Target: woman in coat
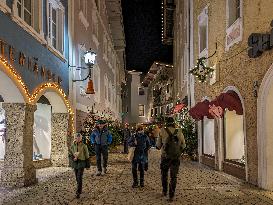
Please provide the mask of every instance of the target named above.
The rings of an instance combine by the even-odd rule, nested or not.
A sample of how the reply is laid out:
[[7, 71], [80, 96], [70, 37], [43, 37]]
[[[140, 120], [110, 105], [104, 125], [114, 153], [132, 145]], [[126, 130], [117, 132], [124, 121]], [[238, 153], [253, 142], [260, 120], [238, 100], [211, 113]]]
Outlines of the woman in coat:
[[129, 139], [128, 143], [130, 147], [135, 147], [134, 156], [132, 162], [133, 186], [132, 184], [133, 189], [134, 188], [138, 187], [138, 177], [137, 170], [139, 170], [140, 174], [140, 186], [143, 187], [144, 187], [144, 171], [145, 163], [147, 163], [148, 159], [147, 152], [148, 154], [148, 149], [150, 148], [150, 144], [148, 136], [145, 133], [144, 135], [144, 130], [142, 126], [138, 126], [137, 129], [136, 134]]
[[75, 139], [70, 149], [70, 156], [72, 160], [72, 168], [74, 169], [76, 178], [77, 184], [76, 198], [80, 198], [80, 194], [82, 193], [82, 181], [84, 169], [85, 168], [87, 167], [87, 162], [86, 162], [89, 158], [89, 154], [87, 146], [82, 142], [82, 137], [80, 133], [77, 133], [75, 137]]

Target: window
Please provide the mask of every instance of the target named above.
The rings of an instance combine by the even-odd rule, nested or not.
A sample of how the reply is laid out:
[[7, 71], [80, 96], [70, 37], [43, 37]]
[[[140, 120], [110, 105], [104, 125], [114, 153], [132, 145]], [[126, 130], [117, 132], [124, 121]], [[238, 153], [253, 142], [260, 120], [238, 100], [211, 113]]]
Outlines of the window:
[[87, 0], [79, 0], [79, 7], [83, 14], [86, 19], [87, 17]]
[[63, 50], [64, 30], [64, 8], [60, 2], [56, 0], [49, 0], [48, 11], [48, 17], [49, 19], [48, 24], [49, 22], [48, 28], [49, 42], [51, 46], [57, 50], [62, 54], [63, 54]]
[[15, 13], [15, 17], [16, 15], [21, 19], [28, 25], [33, 28], [36, 32], [40, 33], [40, 22], [39, 17], [40, 13], [40, 1], [36, 0], [17, 0], [17, 5], [14, 5]]
[[154, 108], [154, 115], [157, 116], [158, 112], [158, 108]]
[[242, 0], [227, 0], [226, 3], [227, 22], [226, 36], [226, 49], [224, 50], [228, 51], [230, 47], [234, 46], [233, 45], [242, 41], [243, 31], [242, 12]]
[[240, 19], [240, 0], [228, 0], [228, 27], [232, 25], [239, 17]]
[[199, 56], [200, 54], [202, 58], [206, 54], [208, 47], [208, 8], [204, 8], [202, 12], [198, 17], [198, 22], [199, 46]]
[[143, 87], [139, 87], [138, 90], [138, 95], [145, 95], [145, 91]]
[[143, 117], [144, 115], [144, 105], [139, 105], [139, 116]]
[[151, 116], [152, 118], [154, 113], [152, 112], [155, 110], [151, 109]]

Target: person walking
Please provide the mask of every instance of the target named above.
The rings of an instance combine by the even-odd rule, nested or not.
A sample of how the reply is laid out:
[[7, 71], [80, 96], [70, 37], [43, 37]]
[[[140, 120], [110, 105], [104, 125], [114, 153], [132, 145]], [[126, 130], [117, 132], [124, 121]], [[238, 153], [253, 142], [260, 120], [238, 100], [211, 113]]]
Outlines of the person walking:
[[184, 137], [181, 129], [176, 128], [174, 119], [172, 117], [168, 117], [167, 119], [166, 117], [166, 127], [161, 129], [160, 131], [158, 140], [156, 145], [158, 149], [161, 149], [161, 162], [160, 166], [161, 170], [161, 174], [162, 188], [163, 188], [162, 193], [163, 196], [167, 196], [168, 188], [168, 173], [170, 169], [169, 197], [168, 201], [172, 202], [174, 198], [177, 181], [177, 175], [179, 171], [180, 161], [180, 157], [185, 147], [186, 146]]
[[[108, 147], [112, 142], [112, 136], [110, 132], [107, 128], [106, 126], [106, 122], [102, 120], [97, 121], [97, 125], [93, 132], [91, 134], [90, 139], [91, 143], [95, 146], [96, 159], [97, 171], [96, 176], [105, 175], [107, 171], [108, 153]], [[102, 165], [101, 154], [103, 157], [103, 168]]]
[[138, 187], [138, 175], [137, 170], [139, 170], [140, 174], [140, 186], [143, 187], [144, 187], [144, 173], [145, 163], [147, 163], [148, 158], [147, 154], [150, 147], [150, 144], [148, 136], [144, 134], [144, 131], [142, 126], [140, 125], [137, 127], [136, 134], [129, 139], [128, 143], [130, 147], [135, 147], [133, 160], [132, 161], [132, 169], [133, 179], [133, 183], [132, 187], [134, 188]]
[[87, 162], [85, 161], [89, 160], [89, 154], [87, 146], [82, 142], [82, 137], [80, 133], [77, 133], [75, 137], [75, 139], [72, 145], [71, 146], [69, 153], [70, 157], [72, 160], [72, 167], [74, 170], [76, 178], [77, 184], [76, 198], [80, 198], [80, 194], [82, 193], [82, 181], [84, 169], [85, 168], [87, 167]]
[[129, 140], [131, 136], [131, 132], [127, 123], [126, 122], [123, 132], [123, 139], [124, 149], [123, 153], [126, 154], [128, 154], [128, 138]]

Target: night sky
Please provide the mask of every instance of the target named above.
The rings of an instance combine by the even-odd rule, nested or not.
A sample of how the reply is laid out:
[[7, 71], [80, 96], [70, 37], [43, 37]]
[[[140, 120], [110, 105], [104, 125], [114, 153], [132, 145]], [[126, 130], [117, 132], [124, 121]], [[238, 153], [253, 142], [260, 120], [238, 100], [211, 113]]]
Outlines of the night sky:
[[159, 61], [168, 63], [172, 63], [173, 48], [170, 46], [163, 45], [161, 41], [161, 0], [122, 0], [123, 18], [124, 28], [125, 32], [126, 46], [126, 70], [135, 70], [145, 72], [147, 72], [154, 61]]

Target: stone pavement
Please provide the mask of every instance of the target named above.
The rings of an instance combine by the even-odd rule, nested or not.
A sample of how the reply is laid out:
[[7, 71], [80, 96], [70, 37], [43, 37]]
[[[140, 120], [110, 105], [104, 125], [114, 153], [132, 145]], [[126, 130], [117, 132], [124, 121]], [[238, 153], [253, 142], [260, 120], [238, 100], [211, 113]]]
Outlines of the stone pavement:
[[[94, 165], [90, 170], [85, 170], [84, 177], [83, 193], [80, 200], [75, 198], [75, 191], [76, 185], [73, 171], [69, 168], [49, 168], [38, 170], [37, 174], [40, 182], [34, 186], [12, 190], [8, 190], [0, 189], [0, 195], [2, 204], [8, 205], [23, 204], [71, 204], [100, 205], [125, 204], [131, 205], [136, 204], [140, 205], [161, 204], [167, 204], [166, 198], [161, 197], [160, 175], [159, 164], [160, 159], [158, 150], [151, 150], [150, 157], [149, 169], [145, 176], [145, 187], [135, 189], [131, 188], [132, 180], [130, 163], [126, 162], [126, 156], [118, 153], [110, 154], [109, 172], [106, 176], [100, 177], [93, 176], [95, 169]], [[222, 205], [226, 204], [231, 205], [239, 204], [244, 205], [252, 204], [259, 205], [266, 205], [273, 204], [273, 193], [258, 189], [223, 173], [217, 172], [195, 162], [186, 161], [181, 164], [176, 195], [176, 200], [171, 204], [193, 205], [191, 204]]]

